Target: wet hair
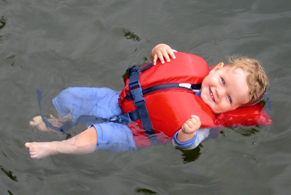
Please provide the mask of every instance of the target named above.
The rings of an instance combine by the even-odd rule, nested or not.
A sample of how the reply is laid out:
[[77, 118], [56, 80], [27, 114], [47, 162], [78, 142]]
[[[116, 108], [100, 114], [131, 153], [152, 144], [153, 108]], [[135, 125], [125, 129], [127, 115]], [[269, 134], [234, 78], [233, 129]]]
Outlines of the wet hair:
[[268, 85], [269, 80], [262, 67], [259, 61], [258, 60], [245, 57], [241, 57], [233, 56], [229, 58], [229, 62], [228, 67], [239, 68], [243, 69], [247, 74], [246, 80], [249, 88], [249, 93], [250, 101], [246, 104], [249, 105], [254, 104], [260, 101], [262, 98], [265, 92]]

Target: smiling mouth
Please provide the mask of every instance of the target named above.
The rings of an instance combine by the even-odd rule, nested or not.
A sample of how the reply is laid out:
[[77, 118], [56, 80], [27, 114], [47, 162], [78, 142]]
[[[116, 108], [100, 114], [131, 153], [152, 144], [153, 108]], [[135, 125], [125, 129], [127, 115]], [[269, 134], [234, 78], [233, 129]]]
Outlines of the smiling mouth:
[[215, 99], [213, 94], [210, 88], [209, 89], [209, 93], [211, 97], [211, 98], [215, 103]]

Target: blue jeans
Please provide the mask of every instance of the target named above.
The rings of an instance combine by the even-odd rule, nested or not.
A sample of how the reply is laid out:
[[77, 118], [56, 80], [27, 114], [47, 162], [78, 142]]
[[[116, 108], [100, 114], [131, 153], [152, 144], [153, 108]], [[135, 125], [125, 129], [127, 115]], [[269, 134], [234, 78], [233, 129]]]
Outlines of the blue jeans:
[[[56, 109], [63, 118], [70, 114], [73, 121], [76, 121], [80, 115], [91, 115], [106, 118], [113, 116], [122, 114], [122, 111], [119, 106], [118, 102], [119, 92], [117, 92], [108, 88], [95, 88], [77, 87], [72, 88], [68, 88], [64, 90], [56, 97], [52, 101]], [[124, 151], [130, 151], [137, 150], [136, 146], [134, 141], [132, 132], [128, 126], [121, 124], [109, 122], [104, 123], [90, 125], [95, 127], [98, 136], [96, 150]]]

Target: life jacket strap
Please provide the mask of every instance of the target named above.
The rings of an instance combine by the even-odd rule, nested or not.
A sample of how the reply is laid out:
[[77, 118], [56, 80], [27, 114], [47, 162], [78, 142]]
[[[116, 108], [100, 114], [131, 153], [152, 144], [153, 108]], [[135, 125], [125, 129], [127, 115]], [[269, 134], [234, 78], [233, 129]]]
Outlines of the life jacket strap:
[[134, 105], [137, 107], [137, 111], [142, 124], [142, 126], [152, 145], [158, 143], [155, 133], [153, 129], [151, 121], [148, 112], [143, 95], [141, 86], [139, 80], [140, 73], [148, 68], [152, 66], [152, 64], [150, 64], [142, 68], [138, 68], [134, 66], [129, 69], [129, 87], [130, 93], [134, 101]]
[[[142, 94], [145, 95], [156, 91], [168, 89], [185, 89], [193, 91], [196, 93], [200, 91], [201, 87], [201, 84], [197, 84], [183, 83], [167, 83], [169, 84], [164, 84], [158, 85], [144, 89], [143, 91], [142, 89]], [[134, 99], [133, 98], [131, 94], [131, 93], [125, 95], [125, 99], [130, 100]]]

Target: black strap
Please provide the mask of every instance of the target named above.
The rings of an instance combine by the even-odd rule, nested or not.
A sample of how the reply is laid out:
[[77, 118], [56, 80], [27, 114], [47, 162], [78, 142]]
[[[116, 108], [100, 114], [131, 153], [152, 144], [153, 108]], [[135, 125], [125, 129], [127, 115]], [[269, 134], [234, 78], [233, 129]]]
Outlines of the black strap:
[[[185, 89], [190, 90], [192, 91], [196, 89], [199, 90], [201, 89], [201, 84], [190, 84], [189, 83], [190, 87], [191, 88], [185, 87], [182, 85], [178, 83], [170, 83], [168, 84], [163, 84], [147, 88], [143, 90], [142, 89], [142, 94], [145, 95], [156, 91], [168, 89]], [[126, 94], [125, 98], [129, 100], [133, 99], [132, 95], [130, 94]]]
[[148, 112], [143, 95], [141, 86], [139, 80], [140, 73], [148, 68], [153, 65], [150, 64], [144, 68], [140, 69], [135, 68], [137, 67], [132, 67], [129, 72], [129, 87], [130, 93], [134, 100], [134, 104], [137, 108], [137, 111], [142, 124], [143, 128], [151, 143], [151, 144], [155, 144], [158, 143], [155, 133], [153, 129], [151, 121]]

